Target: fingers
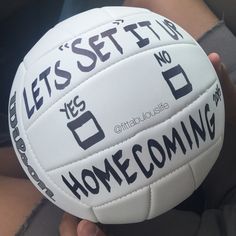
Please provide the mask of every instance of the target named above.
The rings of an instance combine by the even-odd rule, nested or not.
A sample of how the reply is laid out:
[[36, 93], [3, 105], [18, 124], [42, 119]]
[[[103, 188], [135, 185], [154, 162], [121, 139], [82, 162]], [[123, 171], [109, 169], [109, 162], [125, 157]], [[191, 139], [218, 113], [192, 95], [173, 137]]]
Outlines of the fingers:
[[232, 81], [229, 77], [226, 67], [222, 63], [221, 68], [221, 72], [220, 76], [221, 84], [223, 92], [225, 104], [226, 120], [229, 123], [235, 126], [236, 126], [236, 87]]
[[217, 53], [213, 53], [209, 55], [209, 59], [210, 59], [217, 73], [221, 83], [221, 85], [223, 92], [225, 104], [225, 108], [226, 120], [227, 122], [233, 125], [236, 125], [236, 87], [230, 78], [226, 68], [224, 64], [221, 63], [221, 61], [220, 57]]
[[59, 227], [60, 236], [106, 236], [99, 227], [95, 224], [91, 222], [86, 220], [81, 220], [79, 223], [79, 220], [75, 217], [67, 213], [65, 213], [62, 218], [61, 223]]
[[77, 231], [78, 219], [75, 217], [67, 213], [65, 213], [62, 218], [59, 228], [60, 236], [77, 236]]
[[220, 56], [216, 53], [212, 53], [208, 56], [214, 67], [218, 75], [219, 75], [221, 67], [221, 61]]
[[91, 222], [86, 220], [82, 220], [79, 224], [77, 228], [77, 236], [105, 236], [105, 235], [99, 227], [95, 224]]

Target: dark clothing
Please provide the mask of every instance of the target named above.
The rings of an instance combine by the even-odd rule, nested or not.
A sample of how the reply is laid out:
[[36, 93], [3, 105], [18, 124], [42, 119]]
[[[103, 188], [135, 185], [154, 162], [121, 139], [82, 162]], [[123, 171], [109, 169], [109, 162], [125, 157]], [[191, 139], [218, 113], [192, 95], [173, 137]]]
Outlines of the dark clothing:
[[221, 57], [222, 62], [225, 64], [232, 80], [236, 83], [236, 39], [234, 35], [232, 33], [225, 25], [223, 21], [220, 22], [220, 23], [216, 25], [213, 29], [204, 34], [198, 41], [206, 53], [207, 54], [211, 53], [212, 52], [217, 52]]

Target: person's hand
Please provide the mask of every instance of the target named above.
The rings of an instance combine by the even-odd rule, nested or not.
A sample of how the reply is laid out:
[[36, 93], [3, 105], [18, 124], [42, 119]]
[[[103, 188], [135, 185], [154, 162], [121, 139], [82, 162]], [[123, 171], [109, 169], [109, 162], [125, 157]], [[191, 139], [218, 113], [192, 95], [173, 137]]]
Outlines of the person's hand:
[[82, 220], [80, 221], [75, 217], [67, 213], [65, 213], [62, 218], [61, 223], [59, 228], [60, 234], [60, 236], [105, 236], [105, 235], [102, 231], [96, 224], [86, 220]]
[[209, 59], [210, 59], [217, 73], [220, 80], [224, 97], [225, 105], [226, 123], [236, 126], [236, 86], [233, 82], [229, 77], [227, 70], [224, 64], [221, 63], [220, 57], [217, 53], [213, 53], [209, 55]]
[[62, 216], [61, 222], [59, 228], [60, 236], [77, 236], [77, 227], [79, 220], [75, 217], [67, 213], [63, 213], [65, 214]]

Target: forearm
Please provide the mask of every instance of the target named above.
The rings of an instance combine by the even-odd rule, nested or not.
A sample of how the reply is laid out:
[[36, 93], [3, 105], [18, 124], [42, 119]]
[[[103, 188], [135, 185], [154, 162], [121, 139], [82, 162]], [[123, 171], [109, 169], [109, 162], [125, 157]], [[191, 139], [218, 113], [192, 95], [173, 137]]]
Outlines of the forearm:
[[26, 178], [26, 176], [18, 161], [14, 151], [12, 147], [7, 147], [3, 148], [0, 148], [0, 176], [6, 176], [20, 178]]
[[0, 176], [0, 210], [1, 208], [0, 215], [0, 235], [7, 236], [15, 235], [16, 233], [31, 213], [34, 208], [38, 205], [42, 198], [41, 194], [33, 185], [29, 180], [23, 179]]
[[201, 36], [215, 25], [217, 24], [218, 20], [217, 18], [206, 5], [203, 0], [125, 0], [124, 3], [125, 6], [141, 7], [149, 9], [154, 12], [158, 13], [166, 17], [175, 22], [181, 26], [187, 31], [196, 39], [200, 38]]

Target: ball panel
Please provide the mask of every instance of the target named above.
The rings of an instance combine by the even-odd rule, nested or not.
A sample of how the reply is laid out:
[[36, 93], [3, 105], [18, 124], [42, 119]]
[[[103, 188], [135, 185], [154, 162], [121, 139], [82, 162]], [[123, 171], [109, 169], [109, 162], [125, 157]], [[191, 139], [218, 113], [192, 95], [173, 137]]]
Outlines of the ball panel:
[[[57, 49], [62, 43], [71, 39], [71, 35], [67, 32], [64, 30], [63, 32], [59, 27], [55, 27], [51, 29], [50, 29], [33, 47], [26, 55], [23, 60], [26, 68], [27, 72], [35, 70], [34, 66], [37, 61], [38, 60], [42, 57], [47, 57], [50, 52]], [[30, 78], [31, 81], [36, 78], [38, 77], [38, 73], [34, 78]], [[47, 66], [47, 67], [43, 68], [46, 69], [48, 66], [48, 62], [46, 62]], [[39, 72], [38, 70], [37, 73]], [[33, 70], [32, 69], [33, 66]]]
[[71, 17], [61, 22], [54, 27], [56, 27], [63, 31], [69, 32], [71, 36], [71, 39], [82, 34], [100, 27], [101, 26], [109, 23], [113, 19], [112, 16], [105, 11], [101, 8], [96, 8], [98, 9], [92, 9], [81, 13]]
[[115, 20], [119, 19], [129, 16], [127, 17], [131, 16], [144, 13], [150, 13], [150, 11], [146, 9], [142, 8], [128, 7], [123, 7], [116, 6], [118, 7], [105, 7], [101, 8], [103, 12], [104, 11], [106, 12]]
[[177, 205], [189, 196], [191, 195], [194, 190], [194, 181], [191, 169], [188, 164], [186, 164], [180, 168], [175, 170], [166, 176], [150, 186], [151, 188], [151, 203], [150, 212], [148, 218], [149, 219], [156, 217], [161, 214], [171, 209]]
[[33, 47], [24, 58], [24, 62], [28, 68], [36, 63], [40, 58], [49, 53], [53, 50], [57, 50], [61, 45], [63, 45], [72, 38], [97, 27], [101, 25], [106, 24], [112, 20], [110, 15], [106, 14], [100, 9], [95, 9], [88, 11], [71, 17], [66, 20], [61, 22], [56, 25], [45, 34]]
[[[146, 187], [133, 193], [129, 195], [116, 200], [107, 204], [97, 207], [93, 208], [96, 216], [99, 222], [109, 224], [116, 222], [120, 224], [123, 224], [139, 222], [146, 220], [149, 209], [150, 199], [150, 194], [149, 187]], [[115, 217], [111, 218], [111, 215]]]
[[192, 169], [196, 185], [196, 187], [197, 189], [206, 177], [208, 175], [209, 171], [213, 166], [217, 159], [220, 152], [221, 148], [223, 144], [223, 137], [219, 137], [215, 143], [215, 144], [210, 147], [203, 153], [189, 163]]

